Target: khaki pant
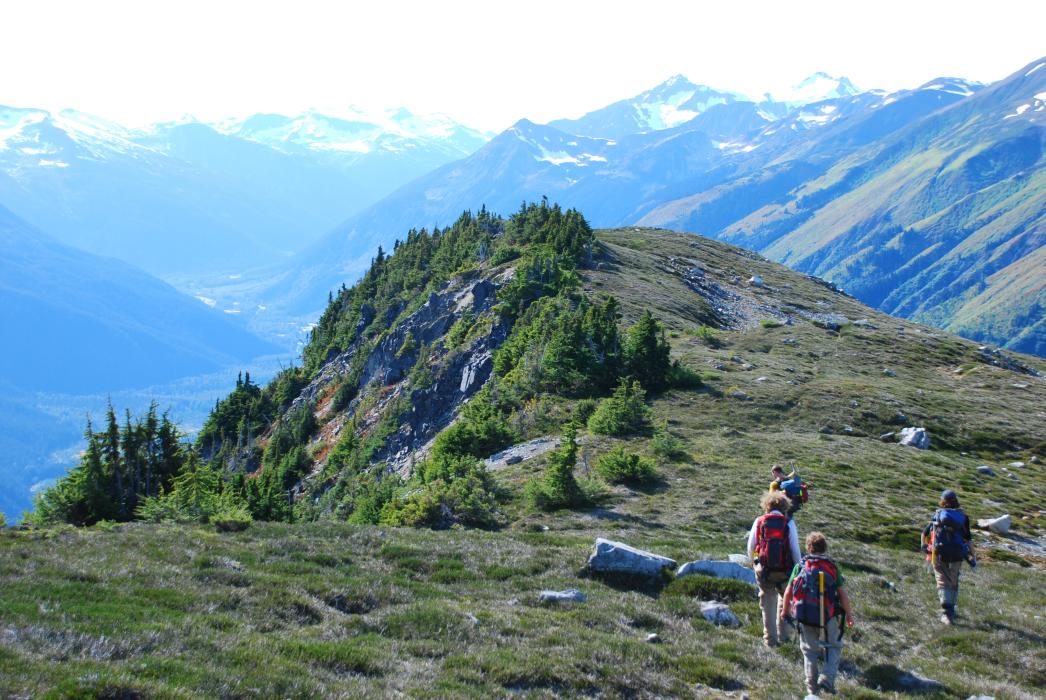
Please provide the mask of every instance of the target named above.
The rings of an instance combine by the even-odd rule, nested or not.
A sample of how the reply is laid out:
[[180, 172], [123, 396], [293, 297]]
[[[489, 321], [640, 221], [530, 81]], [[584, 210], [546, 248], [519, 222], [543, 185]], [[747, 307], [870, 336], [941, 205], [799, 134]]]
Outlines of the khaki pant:
[[943, 562], [938, 560], [934, 562], [934, 573], [938, 594], [942, 609], [949, 614], [954, 614], [954, 609], [957, 602], [959, 583], [959, 574], [962, 562]]
[[780, 619], [780, 606], [783, 601], [785, 583], [766, 583], [759, 581], [759, 602], [762, 614], [764, 633], [764, 640], [769, 644], [775, 645], [779, 642], [785, 642], [789, 640], [791, 627]]
[[[819, 678], [823, 678], [826, 683], [834, 687], [835, 680], [838, 670], [843, 643], [840, 625], [842, 617], [836, 616], [827, 621], [826, 629], [800, 624], [800, 648], [804, 656], [804, 670], [807, 687], [811, 694], [816, 694]], [[825, 652], [825, 660], [822, 667], [820, 656], [823, 648]]]

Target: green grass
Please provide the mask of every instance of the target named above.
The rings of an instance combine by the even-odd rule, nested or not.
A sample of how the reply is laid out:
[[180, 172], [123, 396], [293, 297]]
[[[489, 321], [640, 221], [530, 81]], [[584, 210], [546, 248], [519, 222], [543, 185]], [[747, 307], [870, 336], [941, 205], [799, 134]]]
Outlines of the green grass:
[[[1029, 463], [1046, 436], [1046, 388], [1041, 380], [1014, 391], [1015, 374], [979, 362], [974, 344], [876, 313], [793, 273], [710, 242], [676, 234], [600, 233], [617, 262], [585, 273], [585, 289], [614, 291], [627, 321], [652, 307], [672, 331], [673, 356], [703, 375], [702, 387], [666, 392], [649, 400], [655, 431], [620, 439], [581, 434], [577, 474], [583, 482], [613, 447], [658, 458], [656, 483], [607, 486], [593, 508], [547, 514], [525, 508], [522, 486], [545, 468], [544, 456], [494, 473], [505, 498], [500, 529], [430, 531], [324, 522], [291, 525], [257, 522], [244, 532], [220, 533], [205, 527], [139, 524], [0, 533], [0, 697], [684, 697], [747, 693], [754, 698], [798, 697], [803, 693], [801, 660], [796, 645], [765, 649], [754, 588], [743, 583], [695, 576], [652, 584], [581, 575], [595, 536], [607, 536], [684, 561], [741, 552], [773, 462], [796, 465], [811, 488], [811, 500], [797, 516], [800, 534], [822, 529], [847, 578], [860, 633], [847, 636], [839, 687], [844, 698], [891, 698], [898, 673], [908, 670], [938, 680], [946, 690], [924, 697], [1036, 698], [1046, 683], [1046, 622], [1040, 613], [1046, 594], [1045, 560], [978, 531], [975, 540], [981, 566], [963, 572], [959, 626], [947, 629], [937, 622], [934, 584], [916, 544], [942, 488], [954, 487], [972, 519], [1009, 512], [1020, 537], [1046, 534], [1046, 467]], [[745, 327], [708, 332], [709, 308], [673, 271], [672, 259], [696, 261], [719, 284], [758, 273], [780, 297], [760, 295]], [[526, 437], [556, 432], [578, 404], [560, 397], [539, 402], [519, 417]], [[878, 441], [879, 434], [899, 429], [898, 412], [930, 430], [934, 449], [924, 452]], [[819, 301], [852, 319], [868, 317], [875, 326], [826, 331], [785, 309], [820, 309]], [[700, 616], [702, 600], [726, 600], [743, 623], [739, 629], [717, 629]], [[538, 603], [540, 590], [580, 588], [588, 602], [560, 607]], [[770, 328], [759, 320], [794, 315], [795, 324]], [[743, 402], [725, 396], [735, 386], [753, 397]], [[1000, 467], [1018, 459], [1027, 465], [1008, 476]], [[995, 478], [975, 473], [983, 462], [997, 466]], [[672, 450], [654, 443], [670, 434]], [[643, 641], [657, 631], [661, 644]]]

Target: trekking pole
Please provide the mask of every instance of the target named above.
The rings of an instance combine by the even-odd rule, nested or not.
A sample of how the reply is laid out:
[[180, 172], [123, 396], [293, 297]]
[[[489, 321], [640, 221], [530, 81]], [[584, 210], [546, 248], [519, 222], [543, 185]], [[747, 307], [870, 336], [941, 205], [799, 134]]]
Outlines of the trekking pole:
[[825, 623], [824, 584], [824, 572], [819, 570], [819, 603], [820, 625], [824, 639], [824, 643], [821, 648], [824, 652], [824, 660], [827, 665], [827, 646], [828, 642], [827, 631]]

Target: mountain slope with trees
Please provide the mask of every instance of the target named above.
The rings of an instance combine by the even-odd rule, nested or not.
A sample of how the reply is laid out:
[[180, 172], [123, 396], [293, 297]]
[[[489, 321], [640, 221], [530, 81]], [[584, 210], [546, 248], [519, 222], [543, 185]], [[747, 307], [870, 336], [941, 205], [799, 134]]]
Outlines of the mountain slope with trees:
[[[75, 519], [42, 508], [32, 530], [0, 535], [0, 602], [8, 612], [0, 645], [0, 692], [26, 695], [61, 688], [72, 694], [427, 694], [486, 697], [507, 694], [676, 696], [711, 692], [800, 693], [802, 679], [793, 648], [764, 649], [754, 589], [744, 583], [696, 576], [647, 583], [578, 573], [596, 536], [607, 536], [684, 561], [739, 553], [766, 486], [768, 463], [794, 463], [814, 489], [799, 517], [801, 531], [824, 530], [847, 577], [863, 636], [848, 639], [839, 690], [852, 697], [891, 697], [913, 673], [931, 679], [926, 698], [991, 694], [1033, 698], [1041, 682], [1043, 624], [1028, 613], [1043, 595], [1043, 416], [1046, 363], [1033, 357], [980, 351], [971, 341], [875, 311], [825, 283], [730, 245], [651, 228], [593, 231], [580, 213], [541, 202], [504, 219], [482, 209], [436, 231], [414, 230], [375, 257], [361, 281], [333, 293], [302, 360], [262, 388], [245, 376], [217, 406], [194, 444], [180, 445], [181, 464], [167, 493], [151, 496], [143, 478], [136, 522], [65, 530], [46, 521]], [[979, 569], [964, 589], [963, 628], [939, 627], [933, 585], [917, 549], [919, 531], [945, 485], [956, 489], [972, 518], [1011, 514], [1014, 537], [976, 532]], [[142, 455], [155, 415], [106, 421], [78, 471], [40, 502], [90, 503], [92, 482], [128, 495], [129, 455]], [[726, 600], [742, 621], [737, 629], [718, 628], [701, 618], [702, 600]], [[932, 449], [923, 451], [880, 437], [908, 425], [927, 428]], [[539, 590], [581, 589], [588, 601], [565, 609], [538, 601]], [[987, 663], [982, 650], [1003, 644], [1017, 664]], [[915, 651], [898, 660], [897, 644]], [[130, 517], [98, 509], [96, 517]]]
[[[547, 195], [585, 211], [595, 226], [645, 225], [669, 227], [734, 242], [828, 278], [881, 309], [958, 331], [974, 339], [1041, 353], [1041, 288], [1028, 274], [1041, 250], [1041, 124], [1046, 71], [1035, 71], [1038, 62], [989, 87], [956, 78], [939, 78], [912, 90], [893, 92], [843, 90], [839, 95], [775, 111], [738, 99], [705, 106], [691, 119], [667, 128], [634, 127], [640, 131], [612, 137], [569, 120], [541, 126], [523, 119], [471, 156], [419, 178], [346, 222], [303, 252], [270, 288], [260, 293], [266, 302], [299, 313], [318, 308], [327, 291], [363, 272], [376, 245], [391, 246], [395, 230], [445, 224], [477, 201], [497, 210], [511, 210], [518, 201]], [[591, 125], [623, 112], [635, 115], [635, 105], [627, 100], [605, 114], [593, 112]]]

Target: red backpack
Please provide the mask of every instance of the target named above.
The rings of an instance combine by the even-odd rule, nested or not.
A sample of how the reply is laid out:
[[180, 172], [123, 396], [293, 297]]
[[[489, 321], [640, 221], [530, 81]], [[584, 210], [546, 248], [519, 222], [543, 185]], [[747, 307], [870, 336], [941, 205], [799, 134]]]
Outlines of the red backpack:
[[757, 522], [757, 536], [755, 546], [756, 561], [759, 566], [759, 578], [766, 583], [780, 583], [786, 581], [794, 566], [789, 541], [788, 518], [778, 513], [769, 513], [760, 517]]
[[791, 615], [799, 622], [811, 626], [822, 627], [821, 610], [821, 601], [823, 597], [824, 624], [836, 615], [838, 607], [838, 591], [837, 587], [838, 571], [833, 561], [825, 556], [807, 555], [802, 561], [800, 570], [791, 585], [792, 603]]

